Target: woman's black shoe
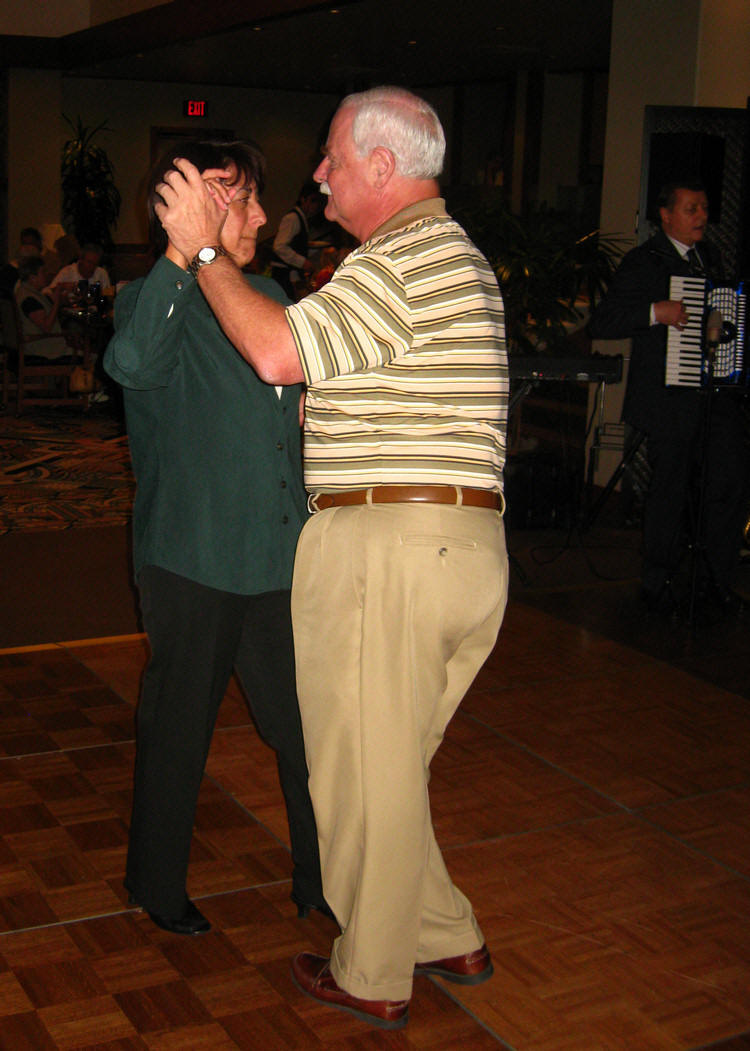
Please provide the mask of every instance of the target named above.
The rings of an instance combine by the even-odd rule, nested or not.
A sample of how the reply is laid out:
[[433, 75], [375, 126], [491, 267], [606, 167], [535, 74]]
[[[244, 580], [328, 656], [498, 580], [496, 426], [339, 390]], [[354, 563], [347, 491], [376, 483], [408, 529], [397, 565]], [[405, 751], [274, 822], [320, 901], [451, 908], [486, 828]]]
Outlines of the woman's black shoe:
[[[154, 924], [163, 929], [172, 933], [183, 935], [197, 935], [207, 932], [212, 928], [209, 920], [201, 913], [192, 901], [188, 899], [185, 910], [180, 918], [173, 919], [145, 910]], [[135, 905], [139, 904], [132, 893], [129, 893], [128, 904]]]
[[317, 904], [306, 903], [297, 898], [293, 892], [290, 896], [292, 901], [297, 907], [297, 912], [298, 918], [304, 919], [308, 917], [310, 912], [314, 910], [318, 911], [322, 914], [336, 922], [336, 918], [329, 906], [324, 902]]

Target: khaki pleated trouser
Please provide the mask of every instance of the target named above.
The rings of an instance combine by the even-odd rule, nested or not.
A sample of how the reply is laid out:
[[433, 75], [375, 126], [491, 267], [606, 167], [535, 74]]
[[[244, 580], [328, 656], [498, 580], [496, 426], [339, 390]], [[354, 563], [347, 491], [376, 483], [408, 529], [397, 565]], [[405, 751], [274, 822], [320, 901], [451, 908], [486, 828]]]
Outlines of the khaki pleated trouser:
[[502, 516], [496, 511], [447, 505], [399, 503], [336, 507], [317, 513], [304, 527], [296, 556], [292, 600], [298, 691], [320, 848], [324, 893], [342, 928], [331, 953], [331, 972], [341, 988], [362, 999], [404, 1000], [410, 998], [414, 964], [471, 952], [484, 942], [469, 901], [452, 883], [435, 840], [428, 797], [429, 766], [453, 714], [494, 645], [507, 601], [508, 565]]

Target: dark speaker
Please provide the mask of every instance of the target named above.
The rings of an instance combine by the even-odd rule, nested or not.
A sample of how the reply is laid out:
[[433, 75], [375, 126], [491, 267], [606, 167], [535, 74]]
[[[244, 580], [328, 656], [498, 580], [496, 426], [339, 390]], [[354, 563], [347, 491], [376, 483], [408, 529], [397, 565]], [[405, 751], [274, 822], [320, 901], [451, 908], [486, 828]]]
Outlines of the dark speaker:
[[581, 484], [580, 474], [559, 461], [543, 456], [511, 458], [507, 461], [505, 471], [505, 497], [507, 505], [507, 519], [509, 527], [517, 529], [570, 528], [575, 520], [579, 505]]

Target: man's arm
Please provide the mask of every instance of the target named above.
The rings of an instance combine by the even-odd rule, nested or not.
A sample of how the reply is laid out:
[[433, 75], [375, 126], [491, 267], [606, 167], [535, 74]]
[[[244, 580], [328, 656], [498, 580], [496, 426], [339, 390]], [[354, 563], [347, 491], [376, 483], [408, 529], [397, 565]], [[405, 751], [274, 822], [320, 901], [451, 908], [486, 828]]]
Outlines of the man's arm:
[[43, 294], [51, 295], [54, 289], [60, 286], [62, 292], [72, 290], [75, 286], [72, 276], [72, 270], [69, 265], [60, 269], [51, 281], [43, 290]]
[[689, 317], [682, 301], [657, 299], [665, 278], [654, 270], [648, 258], [638, 249], [627, 254], [615, 274], [606, 295], [595, 311], [589, 324], [589, 332], [594, 339], [620, 339], [629, 338], [649, 328], [654, 324], [672, 325], [683, 329]]
[[[229, 340], [251, 365], [262, 380], [269, 383], [286, 385], [303, 381], [304, 376], [295, 344], [287, 321], [284, 307], [250, 287], [235, 264], [226, 257], [221, 257], [198, 271], [199, 286]], [[222, 173], [206, 172], [201, 175], [193, 164], [183, 159], [175, 159], [175, 169], [165, 174], [165, 181], [156, 188], [165, 203], [155, 205], [155, 211], [166, 231], [170, 241], [187, 260], [191, 260], [202, 246], [220, 244], [220, 231], [226, 216], [226, 203], [213, 194], [206, 179], [213, 175], [221, 177]]]
[[[50, 295], [52, 302], [51, 308], [47, 312], [39, 305], [38, 301], [30, 297], [22, 303], [21, 308], [28, 318], [33, 323], [44, 333], [50, 333], [54, 326], [58, 316], [59, 305], [61, 290], [57, 285], [52, 291]], [[24, 309], [28, 304], [29, 310]]]
[[305, 380], [296, 345], [286, 318], [286, 311], [283, 306], [249, 286], [239, 269], [225, 256], [198, 271], [198, 283], [211, 308], [229, 340], [249, 363], [264, 382], [282, 385], [294, 384]]

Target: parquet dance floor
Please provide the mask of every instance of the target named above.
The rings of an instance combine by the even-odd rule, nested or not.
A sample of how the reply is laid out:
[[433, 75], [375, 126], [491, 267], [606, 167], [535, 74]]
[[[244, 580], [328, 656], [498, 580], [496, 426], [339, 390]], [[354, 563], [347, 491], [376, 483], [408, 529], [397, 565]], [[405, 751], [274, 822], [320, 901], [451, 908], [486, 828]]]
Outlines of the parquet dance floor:
[[184, 939], [161, 931], [138, 909], [128, 907], [122, 884], [134, 749], [133, 714], [147, 647], [140, 635], [0, 652], [0, 1047], [3, 1051], [181, 1049], [498, 1049], [521, 1051], [675, 1051], [711, 1047], [734, 1051], [750, 1047], [750, 706], [747, 697], [578, 623], [513, 600], [498, 645], [455, 720], [434, 763], [431, 790], [435, 826], [449, 869], [474, 904], [493, 956], [496, 974], [486, 984], [470, 989], [423, 977], [416, 981], [408, 1028], [390, 1035], [305, 998], [290, 980], [289, 959], [301, 949], [326, 953], [336, 930], [322, 915], [299, 920], [291, 902], [287, 830], [272, 755], [257, 736], [234, 684], [222, 707], [200, 800], [188, 888], [214, 926], [204, 938]]

